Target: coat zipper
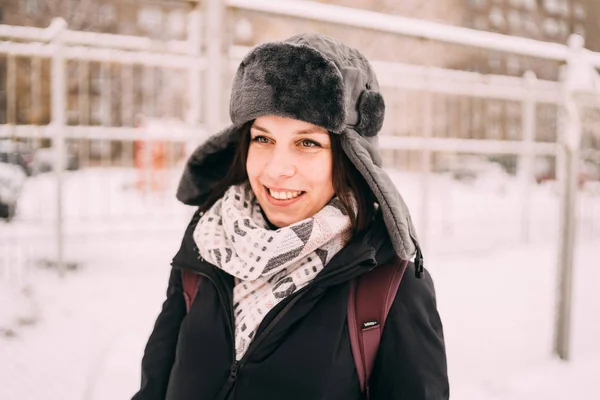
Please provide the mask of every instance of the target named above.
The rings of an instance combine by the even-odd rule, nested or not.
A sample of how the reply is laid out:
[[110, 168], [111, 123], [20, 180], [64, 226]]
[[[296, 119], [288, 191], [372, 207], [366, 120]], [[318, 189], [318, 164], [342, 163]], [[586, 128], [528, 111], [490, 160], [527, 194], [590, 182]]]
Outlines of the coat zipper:
[[[278, 323], [301, 297], [305, 292], [311, 289], [324, 280], [324, 278], [314, 280], [287, 299], [287, 303], [278, 303], [267, 315], [272, 312], [277, 311], [276, 315], [271, 321], [263, 330], [260, 335], [256, 336], [240, 361], [236, 360], [234, 321], [233, 295], [228, 293], [225, 294], [223, 289], [210, 274], [200, 272], [185, 264], [173, 262], [173, 266], [185, 267], [206, 278], [215, 286], [227, 317], [230, 334], [233, 341], [233, 358], [228, 378], [216, 397], [216, 400], [225, 400], [229, 395], [235, 383], [236, 378], [244, 364], [255, 349], [259, 346]], [[359, 264], [367, 260], [368, 257], [360, 257]], [[223, 286], [226, 286], [221, 277], [217, 274], [218, 279]], [[225, 296], [227, 296], [229, 301], [229, 309], [225, 303]], [[278, 306], [283, 308], [279, 311]]]
[[[232, 341], [232, 352], [233, 356], [229, 375], [225, 383], [217, 395], [216, 399], [226, 399], [235, 382], [239, 368], [239, 363], [236, 359], [234, 321], [233, 298], [232, 294], [229, 294], [229, 291], [225, 290], [226, 284], [218, 274], [215, 278], [210, 273], [201, 272], [187, 264], [177, 262], [173, 262], [172, 265], [181, 268], [179, 269], [186, 268], [200, 275], [210, 281], [216, 289], [224, 311], [227, 317], [227, 323]], [[229, 302], [227, 305], [226, 298]]]
[[[316, 286], [324, 280], [328, 276], [316, 278], [307, 285], [291, 295], [291, 296], [276, 305], [267, 315], [271, 312], [275, 312], [277, 313], [268, 325], [263, 329], [261, 333], [253, 339], [242, 359], [236, 362], [236, 373], [238, 372], [255, 349], [259, 346], [278, 323], [301, 298], [303, 294]], [[359, 260], [358, 264], [362, 263], [371, 257], [366, 257], [362, 255], [356, 259]], [[256, 330], [261, 327], [260, 326], [260, 323]]]

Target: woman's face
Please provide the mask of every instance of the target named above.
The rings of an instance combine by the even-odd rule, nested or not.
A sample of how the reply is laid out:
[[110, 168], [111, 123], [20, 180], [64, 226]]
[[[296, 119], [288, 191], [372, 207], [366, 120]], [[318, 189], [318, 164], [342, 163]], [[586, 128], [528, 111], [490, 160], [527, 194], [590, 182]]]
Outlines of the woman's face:
[[256, 119], [250, 129], [250, 139], [246, 167], [250, 184], [265, 215], [272, 224], [278, 227], [287, 226], [313, 216], [325, 206], [334, 195], [332, 176], [332, 154], [330, 138], [326, 129], [302, 121], [276, 116], [264, 116]]

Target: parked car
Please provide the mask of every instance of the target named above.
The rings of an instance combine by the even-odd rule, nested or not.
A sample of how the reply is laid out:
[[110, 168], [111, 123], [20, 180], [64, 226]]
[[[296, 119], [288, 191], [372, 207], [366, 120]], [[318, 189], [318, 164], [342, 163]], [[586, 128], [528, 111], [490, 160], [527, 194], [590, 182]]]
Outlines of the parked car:
[[[600, 163], [593, 160], [582, 160], [579, 166], [579, 169], [577, 177], [577, 183], [579, 188], [583, 188], [587, 182], [600, 181]], [[556, 180], [556, 165], [554, 160], [547, 158], [538, 158], [536, 161], [534, 170], [536, 182], [538, 183], [542, 183]]]
[[0, 218], [10, 220], [14, 217], [21, 192], [27, 176], [20, 166], [7, 163], [0, 163]]
[[498, 178], [503, 179], [508, 176], [502, 165], [495, 161], [491, 161], [486, 157], [470, 155], [460, 155], [448, 160], [446, 164], [446, 171], [449, 172], [453, 179], [465, 182], [473, 182], [479, 179], [494, 179]]
[[33, 160], [33, 151], [26, 143], [14, 141], [10, 139], [0, 139], [0, 163], [12, 164], [20, 167], [27, 176], [31, 176], [33, 172], [32, 164]]
[[[33, 156], [32, 164], [32, 168], [35, 173], [40, 173], [49, 172], [53, 170], [54, 166], [54, 148], [41, 148], [36, 151]], [[79, 169], [79, 159], [77, 155], [71, 150], [67, 149], [65, 167], [65, 169], [71, 171]]]

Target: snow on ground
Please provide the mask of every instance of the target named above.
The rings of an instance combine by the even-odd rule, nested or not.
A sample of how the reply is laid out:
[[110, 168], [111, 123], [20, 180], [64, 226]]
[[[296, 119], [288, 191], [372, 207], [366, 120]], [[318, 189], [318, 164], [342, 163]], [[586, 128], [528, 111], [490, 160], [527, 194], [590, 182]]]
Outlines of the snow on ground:
[[[575, 272], [572, 353], [574, 365], [565, 365], [553, 359], [550, 354], [552, 347], [557, 283], [556, 276], [555, 250], [553, 246], [513, 249], [484, 256], [429, 260], [436, 285], [439, 308], [445, 327], [450, 376], [453, 387], [453, 398], [460, 399], [597, 399], [597, 394], [590, 378], [598, 369], [586, 370], [600, 364], [600, 344], [597, 340], [600, 334], [600, 321], [594, 317], [600, 309], [600, 299], [596, 286], [600, 279], [597, 259], [600, 255], [600, 240], [578, 246]], [[555, 397], [567, 390], [573, 390], [572, 396]]]
[[[130, 188], [134, 175], [96, 170], [70, 174], [64, 184], [70, 201], [66, 258], [77, 263], [61, 279], [51, 264], [36, 262], [53, 256], [52, 219], [39, 211], [53, 203], [51, 178], [40, 176], [27, 183], [25, 202], [13, 224], [0, 224], [0, 399], [102, 400], [130, 398], [139, 384], [142, 351], [164, 297], [170, 260], [176, 251], [190, 211], [173, 203], [168, 197], [145, 197]], [[599, 281], [600, 229], [597, 196], [582, 199], [585, 216], [579, 230], [581, 241], [577, 249], [572, 347], [573, 361], [565, 364], [551, 357], [556, 280], [557, 232], [556, 194], [548, 187], [535, 188], [531, 195], [530, 244], [524, 245], [520, 238], [519, 193], [510, 181], [483, 185], [466, 185], [435, 177], [431, 186], [430, 232], [425, 263], [434, 276], [438, 297], [438, 306], [444, 322], [453, 400], [598, 399], [593, 379], [600, 369], [600, 321], [595, 317], [600, 309]], [[419, 176], [393, 174], [416, 218], [419, 219]], [[107, 197], [112, 205], [105, 207]]]

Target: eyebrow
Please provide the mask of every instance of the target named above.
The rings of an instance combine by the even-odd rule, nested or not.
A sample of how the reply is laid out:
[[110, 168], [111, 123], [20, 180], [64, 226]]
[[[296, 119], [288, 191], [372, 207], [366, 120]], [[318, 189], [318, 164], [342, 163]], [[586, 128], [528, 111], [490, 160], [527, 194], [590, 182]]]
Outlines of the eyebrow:
[[[303, 129], [296, 131], [294, 131], [294, 133], [299, 135], [318, 134], [327, 134], [321, 130], [322, 129], [317, 127], [313, 127], [311, 128]], [[251, 129], [255, 129], [265, 133], [271, 133], [269, 130], [263, 127], [255, 124], [251, 126]]]

